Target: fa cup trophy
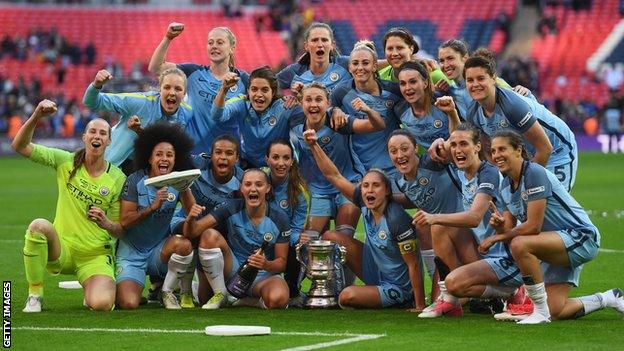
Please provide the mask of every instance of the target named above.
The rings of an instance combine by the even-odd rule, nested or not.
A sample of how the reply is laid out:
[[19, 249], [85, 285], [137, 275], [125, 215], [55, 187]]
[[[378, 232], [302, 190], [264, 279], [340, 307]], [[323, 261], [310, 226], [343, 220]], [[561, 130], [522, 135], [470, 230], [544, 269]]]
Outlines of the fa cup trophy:
[[329, 308], [337, 306], [337, 296], [344, 286], [344, 282], [342, 265], [345, 261], [346, 256], [346, 252], [345, 248], [330, 241], [324, 240], [312, 240], [307, 243], [296, 247], [297, 259], [305, 270], [305, 274], [311, 281], [311, 286], [305, 304], [306, 308]]

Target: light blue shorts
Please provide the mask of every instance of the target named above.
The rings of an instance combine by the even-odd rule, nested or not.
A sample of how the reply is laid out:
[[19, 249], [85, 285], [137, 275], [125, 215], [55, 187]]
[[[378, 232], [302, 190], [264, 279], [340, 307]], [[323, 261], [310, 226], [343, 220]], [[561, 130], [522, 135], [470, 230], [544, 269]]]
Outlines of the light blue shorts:
[[363, 251], [362, 266], [363, 282], [368, 286], [377, 286], [381, 299], [382, 308], [393, 307], [400, 307], [414, 304], [413, 303], [414, 297], [410, 281], [408, 285], [409, 288], [401, 286], [391, 282], [384, 281], [380, 279], [380, 271], [373, 258], [365, 248]]
[[150, 250], [146, 252], [139, 251], [131, 245], [120, 240], [116, 252], [116, 281], [119, 283], [125, 280], [132, 280], [144, 288], [146, 274], [159, 276], [163, 278], [167, 275], [167, 263], [163, 262], [160, 258], [163, 246], [169, 237], [165, 237], [160, 243]]
[[576, 172], [578, 168], [578, 156], [576, 156], [575, 159], [566, 164], [555, 166], [547, 165], [547, 169], [554, 174], [568, 192], [570, 192], [575, 182], [576, 178]]
[[501, 285], [511, 286], [514, 287], [519, 286], [523, 284], [522, 275], [520, 271], [513, 260], [507, 257], [486, 257], [482, 259], [489, 265], [496, 275], [498, 279], [498, 283]]
[[570, 263], [570, 267], [563, 267], [550, 264], [546, 262], [542, 262], [541, 266], [543, 273], [545, 283], [555, 284], [556, 283], [567, 283], [574, 286], [578, 286], [580, 274], [584, 263], [588, 262], [594, 258], [598, 251], [598, 245], [596, 241], [598, 233], [592, 228], [584, 228], [580, 229], [573, 229], [556, 231], [563, 241], [567, 251]]
[[337, 214], [340, 207], [345, 204], [353, 204], [345, 196], [340, 193], [325, 195], [320, 195], [312, 194], [310, 202], [310, 216], [321, 217], [330, 217], [335, 218]]

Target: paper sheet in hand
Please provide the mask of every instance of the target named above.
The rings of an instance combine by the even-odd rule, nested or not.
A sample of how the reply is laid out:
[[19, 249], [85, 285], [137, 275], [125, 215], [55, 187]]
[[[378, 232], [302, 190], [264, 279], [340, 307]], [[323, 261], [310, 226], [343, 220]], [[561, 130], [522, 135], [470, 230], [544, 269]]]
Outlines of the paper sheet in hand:
[[201, 172], [199, 169], [190, 169], [192, 170], [180, 171], [176, 171], [168, 174], [147, 179], [145, 182], [145, 185], [154, 187], [159, 188], [166, 186], [170, 186], [174, 188], [179, 191], [184, 191], [200, 176]]

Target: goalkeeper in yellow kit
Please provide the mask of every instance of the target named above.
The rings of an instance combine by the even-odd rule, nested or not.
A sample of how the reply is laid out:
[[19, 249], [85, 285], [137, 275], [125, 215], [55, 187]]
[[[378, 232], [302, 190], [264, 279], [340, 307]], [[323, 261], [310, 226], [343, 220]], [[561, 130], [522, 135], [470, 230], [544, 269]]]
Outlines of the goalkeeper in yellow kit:
[[84, 289], [84, 301], [86, 306], [94, 310], [112, 310], [115, 299], [115, 284], [111, 240], [111, 236], [118, 237], [123, 236], [123, 229], [118, 223], [120, 201], [119, 198], [125, 178], [122, 172], [104, 159], [104, 151], [110, 143], [110, 125], [102, 119], [95, 119], [88, 123], [82, 137], [84, 147], [73, 153], [32, 143], [32, 136], [38, 122], [43, 118], [54, 114], [57, 110], [54, 101], [42, 100], [19, 131], [12, 144], [13, 149], [18, 153], [38, 163], [55, 169], [59, 192], [54, 222], [39, 218], [32, 221], [26, 232], [23, 253], [26, 275], [30, 292], [23, 312], [40, 312], [42, 303], [44, 274], [45, 269], [52, 274], [75, 274]]

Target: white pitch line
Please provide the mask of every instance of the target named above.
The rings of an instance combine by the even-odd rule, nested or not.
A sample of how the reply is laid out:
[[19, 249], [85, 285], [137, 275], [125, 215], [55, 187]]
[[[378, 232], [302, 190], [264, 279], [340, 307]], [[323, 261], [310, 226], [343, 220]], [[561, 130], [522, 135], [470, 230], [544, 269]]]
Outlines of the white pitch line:
[[607, 249], [603, 248], [599, 248], [598, 251], [602, 252], [611, 253], [624, 253], [624, 250]]
[[371, 340], [379, 338], [385, 336], [385, 334], [365, 334], [354, 337], [340, 340], [339, 340], [308, 345], [285, 349], [280, 351], [303, 351], [319, 349], [324, 348], [352, 343], [367, 340]]

